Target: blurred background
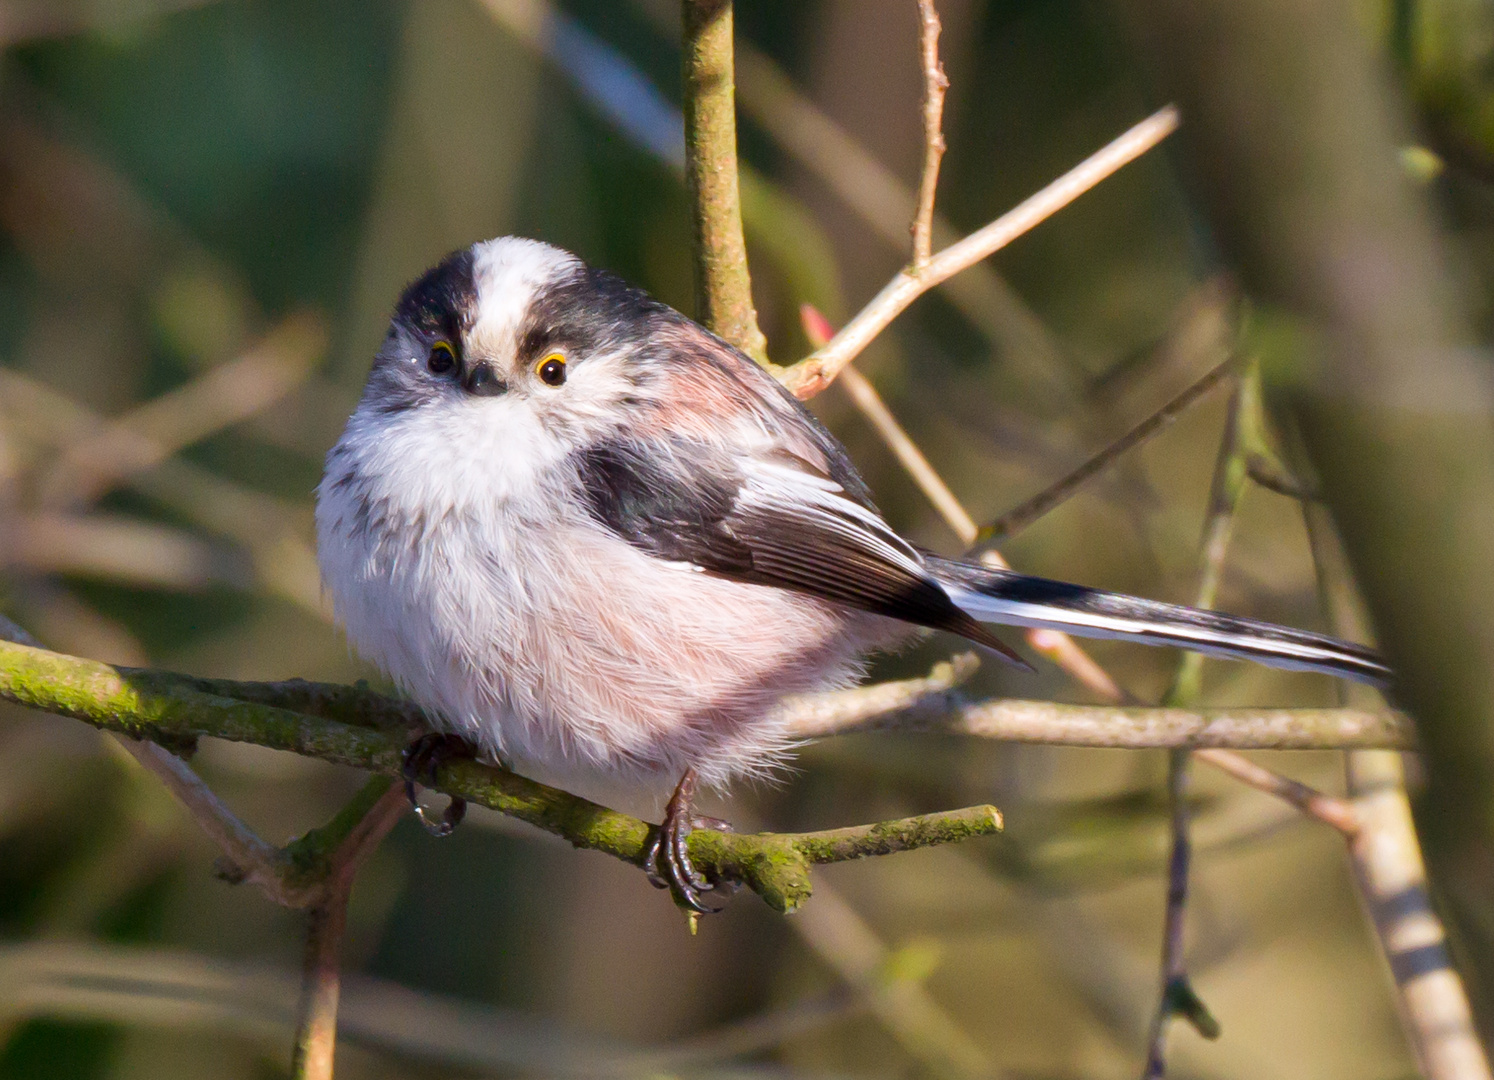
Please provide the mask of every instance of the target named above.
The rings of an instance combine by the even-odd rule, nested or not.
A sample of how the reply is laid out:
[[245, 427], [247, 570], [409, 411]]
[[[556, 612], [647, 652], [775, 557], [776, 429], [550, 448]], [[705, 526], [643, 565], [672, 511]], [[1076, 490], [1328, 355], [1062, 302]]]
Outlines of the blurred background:
[[[571, 248], [689, 313], [693, 291], [678, 112], [677, 10], [664, 0], [4, 0], [0, 24], [0, 609], [54, 649], [109, 661], [245, 679], [373, 680], [327, 617], [312, 551], [312, 493], [402, 286], [450, 249], [511, 232]], [[690, 937], [680, 913], [633, 869], [480, 811], [443, 843], [403, 822], [363, 872], [352, 905], [339, 1076], [673, 1075], [1122, 1077], [1135, 1075], [1154, 998], [1168, 835], [1161, 754], [1026, 747], [882, 733], [815, 745], [781, 787], [738, 790], [714, 809], [745, 829], [808, 830], [991, 800], [1007, 814], [1005, 837], [823, 870], [807, 909], [784, 919], [746, 895]], [[0, 709], [0, 1077], [260, 1080], [285, 1075], [303, 919], [212, 877], [213, 848], [149, 776], [84, 724]], [[1174, 149], [1166, 144], [902, 317], [858, 362], [978, 521], [990, 521], [1119, 436], [1235, 350], [1243, 308]], [[923, 155], [913, 0], [738, 0], [739, 94], [747, 228], [759, 313], [777, 362], [807, 353], [797, 305], [809, 301], [840, 322], [906, 260], [908, 207]], [[1195, 786], [1197, 860], [1190, 930], [1195, 981], [1225, 1029], [1218, 1043], [1175, 1030], [1172, 1076], [1390, 1080], [1413, 1075], [1386, 968], [1359, 907], [1338, 837], [1254, 792], [1201, 772]], [[992, 219], [1163, 103], [1124, 16], [1101, 2], [943, 0], [948, 145], [938, 203], [952, 236]], [[1353, 33], [1420, 133], [1401, 161], [1441, 214], [1460, 281], [1486, 322], [1494, 200], [1494, 3], [1483, 0], [1365, 0]], [[1082, 494], [1001, 545], [1018, 569], [1182, 602], [1196, 589], [1197, 545], [1228, 394], [1214, 393]], [[1219, 606], [1297, 626], [1326, 628], [1299, 506], [1258, 488], [1243, 505]], [[213, 787], [275, 843], [323, 822], [358, 788], [358, 774], [253, 747], [212, 743], [194, 761]], [[894, 526], [927, 547], [953, 554], [960, 546], [837, 386], [812, 405], [848, 445]], [[1207, 668], [1205, 703], [1327, 705], [1338, 700], [1328, 681], [1226, 663]], [[1098, 642], [1093, 652], [1138, 698], [1156, 699], [1173, 674], [1174, 654]], [[984, 669], [976, 693], [1084, 700], [1046, 664], [1036, 677]], [[1342, 789], [1339, 755], [1306, 753], [1262, 759], [1328, 790]], [[961, 645], [939, 637], [876, 666], [876, 678], [917, 675]]]

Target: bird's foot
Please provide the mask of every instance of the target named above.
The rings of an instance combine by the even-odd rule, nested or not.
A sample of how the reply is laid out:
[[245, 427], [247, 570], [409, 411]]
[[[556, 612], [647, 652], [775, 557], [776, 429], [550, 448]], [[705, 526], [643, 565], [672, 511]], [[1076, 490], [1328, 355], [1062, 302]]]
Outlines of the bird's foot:
[[[697, 815], [693, 812], [693, 801], [698, 781], [694, 769], [685, 772], [667, 803], [663, 821], [652, 833], [644, 864], [648, 880], [657, 888], [670, 889], [680, 904], [697, 913], [712, 913], [720, 911], [736, 888], [735, 882], [709, 880], [695, 869], [688, 853], [687, 839], [696, 828], [707, 828], [725, 832], [733, 831], [731, 824], [719, 819]], [[704, 902], [705, 893], [716, 893], [722, 903], [713, 906]]]
[[477, 746], [459, 735], [428, 731], [409, 745], [403, 753], [402, 774], [408, 799], [416, 815], [427, 832], [436, 837], [447, 837], [465, 817], [466, 801], [454, 795], [438, 820], [417, 800], [416, 785], [433, 786], [436, 780], [436, 773], [442, 765], [455, 760], [475, 760], [478, 755]]

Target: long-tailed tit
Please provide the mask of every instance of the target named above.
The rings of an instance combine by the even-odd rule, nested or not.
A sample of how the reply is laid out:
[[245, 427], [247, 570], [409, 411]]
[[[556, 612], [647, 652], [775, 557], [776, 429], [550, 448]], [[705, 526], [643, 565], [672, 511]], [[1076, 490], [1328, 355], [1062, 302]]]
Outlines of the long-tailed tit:
[[384, 669], [425, 709], [443, 742], [426, 740], [409, 762], [413, 779], [431, 774], [434, 754], [458, 745], [563, 783], [599, 778], [661, 791], [680, 780], [661, 827], [653, 874], [696, 907], [709, 884], [694, 874], [685, 852], [694, 787], [769, 773], [792, 745], [776, 706], [787, 695], [844, 686], [860, 676], [868, 652], [900, 646], [924, 628], [951, 631], [1023, 663], [982, 624], [1001, 623], [1140, 641], [1371, 681], [1389, 677], [1381, 658], [1364, 648], [1320, 635], [940, 558], [906, 542], [885, 523], [842, 446], [763, 368], [679, 313], [561, 250], [530, 240], [503, 237], [451, 255], [409, 287], [401, 298], [359, 405], [327, 461], [316, 512], [321, 569], [338, 616], [359, 651]]

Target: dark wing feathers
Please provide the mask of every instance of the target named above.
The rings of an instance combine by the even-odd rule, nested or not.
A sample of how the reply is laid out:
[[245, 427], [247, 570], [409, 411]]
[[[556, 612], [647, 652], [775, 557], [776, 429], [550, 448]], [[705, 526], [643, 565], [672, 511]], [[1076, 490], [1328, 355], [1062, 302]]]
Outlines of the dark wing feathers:
[[942, 587], [922, 570], [921, 557], [857, 500], [848, 499], [822, 477], [780, 463], [769, 467], [778, 481], [765, 491], [751, 466], [716, 448], [691, 440], [672, 440], [666, 445], [619, 439], [593, 446], [578, 456], [576, 464], [589, 511], [595, 520], [640, 549], [663, 559], [685, 562], [736, 580], [792, 590], [921, 626], [955, 632], [990, 648], [1023, 667], [1026, 663], [982, 625], [956, 606]]

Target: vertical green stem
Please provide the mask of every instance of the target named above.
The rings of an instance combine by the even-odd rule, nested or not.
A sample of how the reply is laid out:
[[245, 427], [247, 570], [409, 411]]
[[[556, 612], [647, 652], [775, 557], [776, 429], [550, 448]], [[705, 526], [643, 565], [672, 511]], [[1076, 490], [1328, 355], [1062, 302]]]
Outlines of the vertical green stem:
[[758, 325], [753, 303], [742, 222], [738, 172], [734, 85], [733, 10], [731, 0], [683, 0], [683, 97], [686, 144], [686, 179], [693, 214], [696, 300], [696, 316], [706, 327], [759, 362], [766, 360], [766, 341]]

